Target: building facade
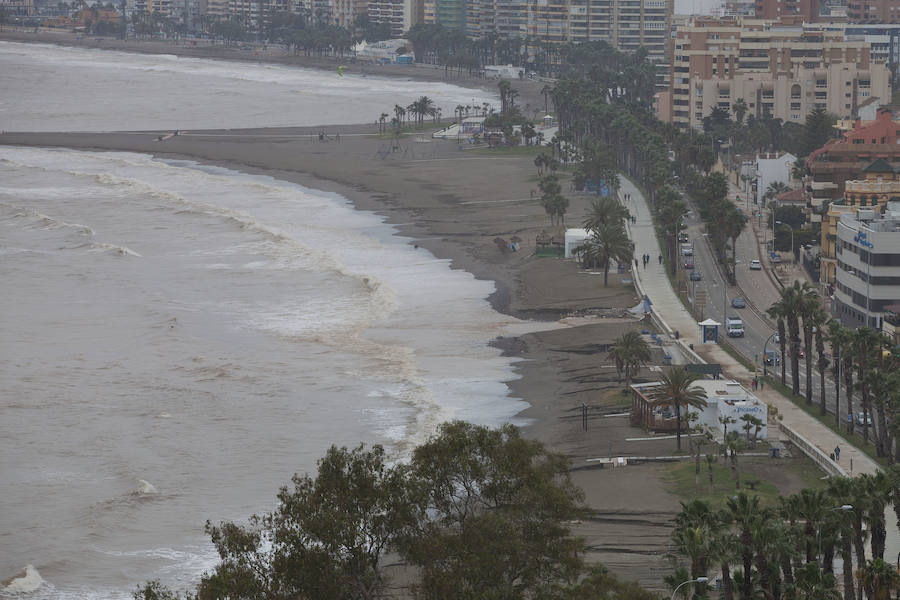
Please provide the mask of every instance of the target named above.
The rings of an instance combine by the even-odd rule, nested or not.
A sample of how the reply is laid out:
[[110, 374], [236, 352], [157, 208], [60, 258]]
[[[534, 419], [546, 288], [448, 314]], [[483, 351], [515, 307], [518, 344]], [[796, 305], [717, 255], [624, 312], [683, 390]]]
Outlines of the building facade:
[[849, 0], [847, 7], [847, 15], [850, 21], [858, 23], [900, 23], [900, 0]]
[[[889, 166], [900, 166], [900, 123], [893, 120], [890, 111], [882, 109], [877, 113], [875, 122], [863, 125], [857, 120], [857, 127], [845, 133], [842, 138], [830, 141], [821, 148], [812, 152], [809, 156], [806, 163], [808, 174], [804, 180], [804, 188], [808, 197], [808, 206], [811, 210], [810, 220], [814, 222], [822, 221], [827, 217], [822, 213], [828, 203], [840, 203], [845, 195], [845, 183], [850, 180], [865, 179], [866, 168], [871, 169], [873, 161], [880, 159]], [[885, 174], [875, 174], [874, 177], [885, 178]]]
[[775, 20], [790, 16], [795, 17], [799, 17], [805, 21], [812, 22], [817, 20], [819, 16], [819, 4], [818, 0], [755, 0], [755, 6], [754, 17], [761, 19]]
[[844, 214], [837, 224], [836, 241], [836, 277], [833, 300], [833, 314], [847, 327], [866, 326], [881, 330], [883, 317], [889, 306], [895, 305], [900, 297], [900, 210], [892, 210], [892, 206], [900, 209], [896, 203], [891, 203], [883, 216], [872, 209], [858, 209], [855, 214]]
[[733, 17], [697, 17], [686, 26], [677, 28], [673, 41], [671, 82], [673, 122], [697, 128], [715, 107], [729, 110], [738, 99], [744, 99], [750, 113], [759, 118], [768, 114], [785, 122], [803, 123], [811, 109], [820, 108], [839, 116], [850, 116], [858, 105], [872, 96], [890, 97], [890, 73], [885, 64], [871, 60], [869, 46], [862, 40], [848, 41], [842, 32], [823, 31], [807, 32], [800, 27], [785, 27], [771, 21]]
[[863, 170], [862, 178], [844, 182], [844, 196], [840, 201], [830, 203], [821, 216], [821, 248], [820, 281], [834, 285], [836, 268], [837, 226], [843, 215], [855, 216], [859, 210], [874, 211], [876, 215], [882, 215], [890, 202], [900, 201], [900, 169], [893, 167], [883, 160], [878, 159]]

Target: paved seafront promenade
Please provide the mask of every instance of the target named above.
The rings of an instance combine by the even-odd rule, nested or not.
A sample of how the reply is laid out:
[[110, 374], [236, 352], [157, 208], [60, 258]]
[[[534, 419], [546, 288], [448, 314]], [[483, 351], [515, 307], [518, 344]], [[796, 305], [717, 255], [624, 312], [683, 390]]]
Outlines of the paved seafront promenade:
[[[655, 233], [648, 204], [639, 189], [629, 180], [622, 177], [620, 195], [628, 194], [630, 198], [625, 205], [636, 219], [636, 224], [628, 224], [630, 236], [635, 245], [635, 255], [649, 254], [652, 259], [646, 268], [635, 269], [635, 281], [639, 291], [649, 297], [654, 318], [671, 334], [678, 330], [680, 340], [686, 345], [692, 344], [698, 356], [706, 362], [720, 364], [726, 377], [737, 380], [749, 388], [754, 374], [716, 344], [702, 344], [700, 328], [695, 319], [680, 301], [665, 272], [665, 264], [660, 265], [656, 259], [661, 252]], [[792, 442], [800, 446], [804, 440], [823, 454], [817, 462], [830, 461], [828, 457], [836, 446], [840, 446], [840, 460], [829, 469], [834, 474], [854, 475], [861, 473], [875, 473], [880, 467], [873, 460], [857, 448], [849, 445], [845, 440], [776, 391], [769, 388], [752, 392], [759, 398], [776, 409], [785, 430], [770, 428], [770, 435], [779, 435], [785, 439], [791, 439], [790, 431], [801, 437], [800, 444], [796, 439]], [[892, 510], [886, 515], [887, 531], [886, 557], [898, 556], [900, 545], [896, 519]]]

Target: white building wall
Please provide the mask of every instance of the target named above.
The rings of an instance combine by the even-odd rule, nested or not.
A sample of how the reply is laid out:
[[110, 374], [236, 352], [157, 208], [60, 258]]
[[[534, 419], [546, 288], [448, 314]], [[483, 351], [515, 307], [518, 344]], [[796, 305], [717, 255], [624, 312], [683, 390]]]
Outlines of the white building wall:
[[758, 184], [758, 193], [760, 198], [764, 195], [770, 184], [777, 182], [781, 182], [787, 185], [790, 185], [791, 171], [792, 167], [797, 158], [790, 153], [786, 153], [778, 158], [766, 158], [758, 155], [756, 169], [759, 177]]

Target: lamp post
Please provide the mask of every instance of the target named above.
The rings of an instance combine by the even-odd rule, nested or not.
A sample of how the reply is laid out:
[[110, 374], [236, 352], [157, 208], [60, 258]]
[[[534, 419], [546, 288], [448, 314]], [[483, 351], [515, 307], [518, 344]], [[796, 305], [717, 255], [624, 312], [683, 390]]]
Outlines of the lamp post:
[[[788, 224], [784, 222], [780, 221], [775, 221], [775, 225], [784, 225], [788, 227], [790, 231], [791, 235], [791, 260], [792, 266], [795, 262], [794, 247], [794, 229]], [[774, 245], [775, 231], [773, 226], [773, 252], [774, 250]]]
[[[820, 520], [817, 529], [818, 551], [817, 559], [817, 563], [820, 569], [822, 568], [822, 553], [821, 530], [822, 524]], [[826, 512], [837, 511], [849, 511], [853, 509], [853, 505], [846, 504], [840, 506], [831, 508]]]
[[683, 586], [687, 584], [694, 583], [706, 583], [709, 581], [708, 577], [701, 576], [694, 579], [683, 582], [677, 586], [673, 592], [672, 600], [674, 600], [678, 590]]

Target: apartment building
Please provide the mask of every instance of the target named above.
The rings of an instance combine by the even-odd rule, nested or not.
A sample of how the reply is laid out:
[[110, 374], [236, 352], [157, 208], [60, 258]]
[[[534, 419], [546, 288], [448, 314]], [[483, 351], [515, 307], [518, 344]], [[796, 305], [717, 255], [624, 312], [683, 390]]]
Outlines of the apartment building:
[[[391, 27], [391, 35], [395, 38], [401, 38], [413, 25], [422, 22], [424, 11], [424, 0], [368, 0], [367, 13], [370, 20], [375, 23], [388, 23]], [[464, 3], [457, 2], [460, 6], [464, 7]], [[438, 0], [439, 4], [444, 0]]]
[[744, 99], [750, 114], [760, 117], [768, 114], [785, 122], [802, 123], [813, 108], [822, 108], [839, 116], [850, 116], [858, 105], [874, 95], [883, 98], [890, 96], [890, 73], [884, 63], [872, 61], [867, 43], [862, 40], [848, 41], [841, 31], [805, 31], [799, 26], [783, 26], [773, 21], [735, 17], [696, 17], [685, 26], [677, 28], [672, 42], [671, 95], [673, 122], [686, 126], [701, 127], [703, 119], [717, 107], [730, 110], [737, 99]]
[[900, 203], [890, 203], [883, 215], [872, 209], [858, 209], [855, 214], [843, 214], [837, 224], [836, 239], [836, 274], [832, 307], [833, 315], [848, 327], [867, 326], [876, 329], [881, 329], [884, 316], [900, 297]]
[[847, 40], [862, 40], [870, 44], [870, 56], [873, 61], [891, 64], [900, 62], [900, 23], [891, 24], [885, 23], [862, 24], [856, 23], [830, 23], [804, 23], [804, 29], [808, 31], [838, 31], [843, 32]]
[[826, 217], [834, 219], [822, 213], [828, 203], [840, 203], [846, 196], [846, 183], [866, 178], [866, 173], [874, 173], [873, 177], [883, 181], [888, 179], [887, 172], [872, 171], [878, 168], [878, 163], [873, 167], [872, 163], [878, 159], [889, 167], [900, 166], [900, 122], [893, 121], [890, 111], [882, 109], [877, 113], [875, 121], [863, 126], [859, 120], [857, 127], [845, 133], [842, 138], [830, 141], [810, 154], [807, 160], [808, 175], [804, 180], [804, 188], [807, 195], [811, 222], [822, 221], [824, 230]]
[[2, 11], [9, 15], [22, 16], [30, 16], [35, 14], [35, 9], [34, 0], [0, 0], [0, 11]]
[[809, 22], [816, 21], [819, 16], [819, 4], [818, 0], [755, 0], [755, 12], [754, 16], [759, 19], [777, 20], [788, 16], [797, 17]]
[[850, 21], [857, 23], [900, 23], [900, 0], [849, 0], [847, 7], [847, 15]]
[[358, 17], [366, 15], [368, 11], [368, 0], [331, 0], [331, 9], [330, 11], [331, 23], [350, 29], [352, 28]]
[[837, 235], [837, 226], [843, 215], [855, 216], [859, 210], [875, 211], [876, 214], [882, 214], [890, 202], [900, 201], [900, 169], [892, 166], [882, 159], [878, 159], [864, 169], [860, 178], [844, 182], [845, 193], [842, 199], [829, 203], [821, 216], [821, 249], [820, 278], [822, 282], [834, 284], [837, 266], [836, 257]]

